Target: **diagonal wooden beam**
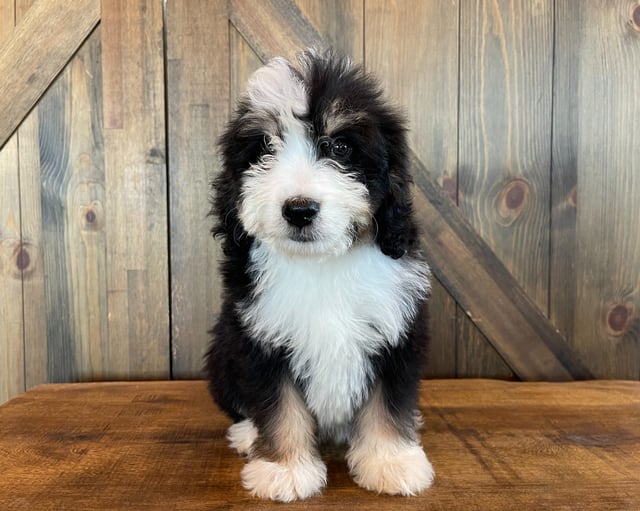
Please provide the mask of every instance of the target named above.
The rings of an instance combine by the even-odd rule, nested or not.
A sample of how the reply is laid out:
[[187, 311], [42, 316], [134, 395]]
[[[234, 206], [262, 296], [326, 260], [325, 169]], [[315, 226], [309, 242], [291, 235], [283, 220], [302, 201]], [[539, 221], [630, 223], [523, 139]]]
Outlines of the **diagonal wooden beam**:
[[413, 152], [411, 156], [411, 168], [417, 186], [421, 193], [416, 198], [416, 205], [423, 220], [421, 224], [424, 246], [435, 275], [521, 379], [531, 381], [585, 379], [594, 377], [571, 349], [564, 338], [529, 297], [513, 276], [465, 218], [460, 210], [430, 177], [424, 165]]
[[100, 0], [38, 0], [29, 10], [10, 37], [0, 49], [0, 149], [2, 147], [99, 21], [100, 17]]
[[[416, 155], [412, 152], [411, 165], [418, 189], [417, 205], [424, 221], [423, 242], [435, 274], [519, 377], [524, 380], [566, 380], [591, 378], [592, 374], [571, 349], [563, 337], [531, 300], [499, 259], [440, 188], [430, 177], [425, 167]], [[269, 0], [258, 10], [252, 0], [229, 0], [229, 18], [263, 62], [276, 55], [291, 56], [307, 46], [322, 47], [322, 38], [291, 0]]]

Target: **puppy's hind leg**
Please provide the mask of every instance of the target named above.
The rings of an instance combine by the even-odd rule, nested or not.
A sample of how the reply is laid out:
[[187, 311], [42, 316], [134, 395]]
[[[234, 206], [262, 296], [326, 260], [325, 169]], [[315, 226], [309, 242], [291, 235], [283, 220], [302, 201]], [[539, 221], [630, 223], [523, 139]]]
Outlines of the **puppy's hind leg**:
[[250, 450], [250, 458], [242, 471], [243, 486], [255, 496], [263, 498], [286, 502], [309, 497], [320, 492], [326, 483], [326, 467], [320, 458], [317, 447], [315, 420], [308, 410], [298, 390], [291, 383], [287, 382], [281, 386], [278, 402], [263, 424], [257, 424], [258, 435]]
[[392, 415], [385, 400], [381, 385], [373, 390], [368, 401], [356, 418], [352, 440], [347, 455], [347, 462], [354, 480], [358, 485], [378, 493], [397, 494], [408, 496], [416, 494], [431, 486], [434, 476], [434, 471], [417, 438], [416, 429], [418, 420], [414, 411], [409, 411], [405, 425]]

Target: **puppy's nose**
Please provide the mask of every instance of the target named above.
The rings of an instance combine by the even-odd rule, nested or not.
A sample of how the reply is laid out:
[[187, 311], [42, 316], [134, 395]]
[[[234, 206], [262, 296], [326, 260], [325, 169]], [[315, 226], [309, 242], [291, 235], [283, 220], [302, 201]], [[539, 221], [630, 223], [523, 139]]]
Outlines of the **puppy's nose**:
[[300, 197], [294, 197], [296, 198], [287, 199], [282, 208], [282, 215], [288, 223], [299, 228], [302, 228], [312, 223], [314, 218], [318, 213], [320, 209], [320, 204], [317, 202], [311, 199]]

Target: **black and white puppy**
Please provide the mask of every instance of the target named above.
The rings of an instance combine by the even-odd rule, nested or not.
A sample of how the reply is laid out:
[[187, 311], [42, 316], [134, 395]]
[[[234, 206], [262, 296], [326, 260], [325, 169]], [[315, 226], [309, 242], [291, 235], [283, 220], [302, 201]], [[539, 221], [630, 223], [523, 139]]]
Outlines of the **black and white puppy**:
[[320, 442], [348, 442], [347, 463], [357, 485], [381, 493], [412, 495], [430, 486], [434, 473], [418, 438], [417, 389], [427, 343], [425, 301], [429, 292], [430, 269], [421, 257], [409, 188], [406, 131], [402, 117], [382, 99], [378, 83], [358, 66], [333, 54], [306, 51], [295, 65], [281, 58], [273, 59], [250, 78], [247, 90], [221, 140], [223, 168], [214, 185], [214, 212], [219, 220], [213, 232], [222, 238], [223, 305], [206, 360], [211, 392], [216, 402], [234, 421], [227, 434], [232, 446], [249, 458], [242, 472], [242, 484], [256, 496], [285, 501], [316, 495], [326, 483], [326, 467], [319, 454]]

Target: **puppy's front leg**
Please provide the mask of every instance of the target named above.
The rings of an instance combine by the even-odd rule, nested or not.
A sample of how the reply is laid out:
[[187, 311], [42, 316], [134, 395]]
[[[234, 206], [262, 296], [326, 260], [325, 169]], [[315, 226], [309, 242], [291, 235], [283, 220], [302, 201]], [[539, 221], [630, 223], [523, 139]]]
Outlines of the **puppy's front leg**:
[[317, 446], [315, 420], [308, 410], [298, 390], [288, 381], [281, 385], [278, 400], [263, 420], [258, 420], [258, 435], [249, 451], [250, 459], [242, 471], [243, 486], [255, 496], [285, 502], [306, 498], [320, 492], [326, 483], [326, 467], [320, 458]]
[[352, 476], [357, 484], [365, 488], [380, 493], [407, 495], [417, 494], [431, 485], [434, 477], [433, 469], [418, 440], [416, 430], [419, 421], [414, 410], [400, 411], [405, 417], [392, 414], [385, 399], [382, 386], [378, 385], [371, 394], [368, 401], [358, 415], [355, 422], [353, 435], [347, 455], [347, 460]]

